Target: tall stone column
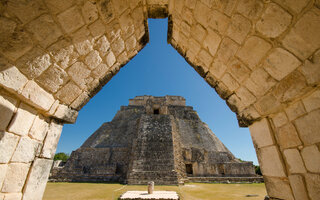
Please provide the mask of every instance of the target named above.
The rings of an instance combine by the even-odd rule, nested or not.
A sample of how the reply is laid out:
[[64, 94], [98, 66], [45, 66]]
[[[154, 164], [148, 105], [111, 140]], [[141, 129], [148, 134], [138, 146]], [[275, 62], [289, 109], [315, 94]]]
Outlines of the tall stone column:
[[254, 123], [249, 127], [256, 150], [261, 168], [265, 181], [267, 190], [270, 197], [281, 199], [307, 199], [315, 200], [319, 198], [320, 190], [320, 131], [320, 126], [319, 122], [320, 118], [320, 91], [317, 89], [312, 91], [306, 96], [295, 102], [290, 104], [282, 110], [263, 119]]
[[31, 200], [41, 200], [44, 192], [58, 142], [62, 129], [62, 124], [53, 119], [44, 116], [34, 108], [22, 102], [13, 96], [1, 92], [0, 99], [0, 186], [0, 199]]

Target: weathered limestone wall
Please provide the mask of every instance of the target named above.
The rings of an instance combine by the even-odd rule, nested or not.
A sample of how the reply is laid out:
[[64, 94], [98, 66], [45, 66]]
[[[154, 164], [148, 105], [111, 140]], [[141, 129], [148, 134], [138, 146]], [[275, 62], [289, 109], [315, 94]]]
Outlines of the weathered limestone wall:
[[320, 109], [320, 97], [319, 88], [303, 98], [298, 100], [282, 110], [278, 113], [272, 115], [257, 122], [250, 126], [250, 130], [257, 153], [262, 172], [266, 183], [268, 195], [282, 199], [310, 199], [314, 200], [319, 198], [320, 190], [320, 137], [319, 131]]
[[43, 115], [34, 108], [18, 100], [13, 96], [1, 90], [0, 103], [0, 189], [0, 199], [12, 199], [41, 200], [47, 181], [52, 164], [54, 155], [58, 141], [60, 137], [62, 126], [58, 121], [44, 117]]
[[320, 11], [319, 2], [305, 0], [301, 1], [261, 1], [257, 0], [197, 1], [189, 0], [183, 1], [175, 0], [169, 2], [168, 8], [169, 22], [168, 42], [172, 44], [178, 51], [219, 94], [237, 114], [240, 126], [249, 126], [266, 182], [268, 193], [271, 197], [283, 199], [318, 199], [320, 192], [320, 175], [315, 166], [320, 166], [319, 141], [319, 115], [320, 47], [320, 39], [318, 35], [320, 31]]
[[[319, 165], [319, 122], [320, 39], [318, 35], [320, 31], [320, 4], [318, 0], [283, 1], [277, 0], [264, 1], [260, 0], [112, 0], [89, 1], [61, 0], [41, 0], [27, 1], [9, 0], [0, 2], [0, 93], [2, 114], [0, 123], [4, 132], [14, 134], [17, 129], [27, 136], [31, 119], [14, 122], [21, 128], [9, 129], [15, 115], [42, 116], [52, 124], [53, 118], [72, 124], [77, 117], [77, 111], [115, 75], [124, 64], [140, 51], [148, 41], [147, 22], [148, 17], [158, 18], [169, 17], [168, 42], [174, 46], [180, 53], [217, 92], [237, 114], [240, 126], [262, 127], [263, 133], [257, 128], [250, 128], [261, 164], [268, 181], [267, 187], [269, 196], [288, 199], [317, 199], [320, 190]], [[16, 143], [6, 143], [6, 137], [1, 137], [0, 142], [7, 149], [15, 149]], [[7, 176], [1, 169], [0, 184], [11, 174], [7, 171]], [[15, 191], [6, 195], [19, 200], [19, 193]], [[14, 182], [18, 184], [25, 182], [13, 177]], [[266, 170], [271, 162], [274, 170]], [[267, 160], [275, 157], [275, 162]], [[31, 162], [33, 166], [41, 162]], [[0, 165], [8, 167], [8, 162]], [[7, 150], [2, 154], [8, 157]], [[41, 196], [41, 190], [35, 194]]]

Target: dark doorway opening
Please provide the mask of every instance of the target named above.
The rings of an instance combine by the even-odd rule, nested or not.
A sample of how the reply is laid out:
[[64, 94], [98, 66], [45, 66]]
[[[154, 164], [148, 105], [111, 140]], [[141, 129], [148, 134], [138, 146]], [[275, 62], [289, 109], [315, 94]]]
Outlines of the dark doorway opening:
[[160, 113], [159, 109], [154, 109], [154, 114], [158, 114], [156, 115], [160, 114]]
[[192, 164], [186, 164], [186, 172], [188, 175], [192, 175], [193, 173], [193, 171]]

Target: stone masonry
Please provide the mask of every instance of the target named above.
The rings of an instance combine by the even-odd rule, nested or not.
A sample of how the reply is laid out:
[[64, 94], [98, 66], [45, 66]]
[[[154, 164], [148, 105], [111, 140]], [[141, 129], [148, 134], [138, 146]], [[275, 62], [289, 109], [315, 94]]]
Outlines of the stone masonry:
[[73, 152], [64, 167], [52, 168], [50, 180], [55, 181], [100, 182], [117, 181], [130, 184], [148, 184], [148, 182], [153, 181], [158, 185], [176, 185], [188, 180], [189, 177], [206, 178], [222, 177], [226, 180], [236, 177], [251, 177], [257, 179], [252, 162], [242, 162], [234, 157], [232, 153], [228, 150], [209, 128], [206, 124], [202, 122], [196, 112], [189, 106], [185, 106], [185, 101], [184, 97], [174, 96], [156, 97], [152, 96], [139, 96], [130, 100], [129, 106], [122, 106], [112, 121], [105, 123], [94, 133], [90, 136], [80, 148]]
[[[132, 0], [131, 0], [8, 0], [0, 2], [0, 165], [0, 199], [41, 199], [46, 180], [52, 160], [63, 123], [74, 123], [78, 112], [122, 67], [148, 43], [148, 18], [168, 18], [168, 41], [227, 103], [232, 111], [236, 113], [240, 126], [249, 127], [266, 183], [267, 192], [271, 198], [286, 199], [318, 199], [320, 191], [319, 151], [320, 143], [320, 99], [319, 95], [320, 65], [320, 0]], [[25, 159], [20, 152], [28, 152]]]

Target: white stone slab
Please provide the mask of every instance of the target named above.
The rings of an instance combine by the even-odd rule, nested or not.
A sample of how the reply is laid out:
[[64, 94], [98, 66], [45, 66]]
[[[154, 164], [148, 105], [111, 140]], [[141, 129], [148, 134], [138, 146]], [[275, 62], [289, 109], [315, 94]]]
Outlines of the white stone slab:
[[144, 199], [149, 200], [147, 199], [168, 200], [179, 200], [179, 197], [177, 193], [173, 191], [154, 191], [153, 194], [148, 194], [148, 192], [146, 191], [128, 191], [121, 195], [120, 199], [123, 200], [129, 200], [140, 199]]

